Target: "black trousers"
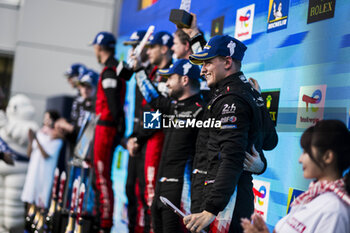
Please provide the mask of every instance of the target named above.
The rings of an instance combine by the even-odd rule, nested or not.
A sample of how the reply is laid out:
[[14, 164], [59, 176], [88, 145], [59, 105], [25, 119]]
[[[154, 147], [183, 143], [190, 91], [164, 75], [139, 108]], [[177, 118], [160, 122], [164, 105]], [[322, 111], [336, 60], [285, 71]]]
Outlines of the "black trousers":
[[144, 157], [141, 152], [133, 157], [129, 156], [128, 168], [128, 172], [126, 184], [126, 193], [128, 200], [128, 215], [129, 223], [128, 227], [130, 233], [134, 232], [137, 221], [138, 200], [135, 191], [137, 182], [139, 187], [140, 192], [140, 196], [143, 207], [144, 213], [144, 232], [146, 233], [150, 232], [150, 218], [148, 210], [148, 207], [146, 202], [144, 193], [145, 187], [144, 164]]
[[192, 174], [191, 185], [191, 213], [200, 213], [201, 211], [201, 207], [204, 201], [204, 197], [203, 192], [204, 184], [206, 175], [197, 173], [198, 174]]
[[[253, 186], [251, 174], [247, 172], [243, 172], [240, 177], [237, 186], [237, 194], [235, 206], [233, 213], [232, 219], [230, 224], [229, 233], [243, 233], [243, 229], [240, 224], [242, 218], [250, 218], [254, 211], [254, 195], [252, 190]], [[197, 213], [201, 212], [204, 208], [204, 195], [203, 190], [198, 190], [195, 194], [195, 200], [191, 200], [191, 209], [192, 213]], [[202, 188], [204, 181], [204, 176], [199, 176], [196, 174], [197, 176], [195, 181], [192, 185], [192, 191], [194, 187], [198, 187], [198, 183], [202, 183]], [[203, 206], [199, 207], [201, 203]]]
[[237, 195], [236, 202], [231, 222], [229, 230], [229, 233], [243, 233], [243, 229], [240, 224], [241, 220], [241, 218], [250, 218], [254, 211], [254, 199], [252, 177], [249, 173], [245, 172], [243, 172], [238, 182]]
[[[163, 196], [173, 203], [176, 207], [180, 208], [182, 191], [183, 186], [182, 182], [178, 183], [168, 183], [164, 182], [164, 183], [157, 182], [156, 186], [160, 184], [162, 185], [160, 192], [156, 192], [152, 205], [151, 210], [152, 216], [152, 220], [154, 233], [175, 233], [188, 232], [183, 227], [181, 223], [182, 222], [182, 218], [175, 214], [170, 208], [166, 206], [160, 201], [159, 196]], [[160, 187], [156, 187], [157, 190]]]

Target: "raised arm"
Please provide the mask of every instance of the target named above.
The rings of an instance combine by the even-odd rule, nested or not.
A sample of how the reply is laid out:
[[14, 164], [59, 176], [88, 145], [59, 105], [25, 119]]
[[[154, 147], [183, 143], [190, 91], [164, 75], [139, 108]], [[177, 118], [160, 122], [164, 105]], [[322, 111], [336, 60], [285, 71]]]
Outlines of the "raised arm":
[[170, 106], [171, 102], [171, 98], [165, 97], [161, 94], [160, 93], [157, 88], [148, 77], [145, 71], [145, 70], [142, 69], [136, 73], [136, 78], [137, 84], [141, 92], [145, 99], [150, 105], [152, 107], [156, 109], [158, 109], [163, 113], [168, 113]]

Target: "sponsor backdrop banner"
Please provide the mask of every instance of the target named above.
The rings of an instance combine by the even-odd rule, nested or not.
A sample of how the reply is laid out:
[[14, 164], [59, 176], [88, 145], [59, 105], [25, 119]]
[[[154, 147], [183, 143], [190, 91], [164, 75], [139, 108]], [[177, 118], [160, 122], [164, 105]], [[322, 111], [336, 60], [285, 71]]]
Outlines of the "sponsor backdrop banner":
[[253, 38], [252, 37], [254, 18], [255, 4], [253, 4], [248, 6], [238, 9], [236, 15], [235, 32], [234, 37], [239, 40], [242, 41]]
[[[296, 126], [307, 127], [303, 122], [298, 122], [300, 111], [306, 111], [306, 102], [302, 100], [304, 95], [317, 100], [320, 96], [315, 91], [320, 90], [322, 95], [321, 102], [325, 109], [323, 116], [327, 120], [327, 108], [342, 108], [346, 117], [345, 122], [350, 125], [349, 115], [350, 107], [350, 27], [347, 27], [350, 1], [346, 0], [297, 0], [267, 1], [249, 0], [244, 1], [234, 0], [191, 0], [191, 12], [198, 15], [198, 23], [208, 41], [212, 31], [221, 33], [220, 25], [223, 25], [222, 33], [231, 35], [244, 34], [239, 37], [248, 47], [246, 54], [242, 62], [242, 69], [246, 76], [256, 78], [263, 90], [279, 89], [279, 104], [275, 104], [273, 95], [270, 109], [276, 106], [278, 110], [275, 114], [279, 139], [277, 149], [265, 152], [268, 162], [268, 167], [265, 173], [254, 178], [271, 183], [266, 218], [271, 231], [278, 220], [286, 215], [288, 202], [289, 186], [299, 190], [306, 190], [310, 182], [303, 178], [302, 169], [298, 161], [299, 156], [302, 151], [299, 144], [301, 134], [304, 129]], [[155, 31], [166, 30], [172, 33], [176, 30], [175, 25], [168, 20], [171, 9], [177, 9], [181, 4], [181, 0], [163, 0], [153, 1], [129, 0], [123, 2], [120, 18], [116, 56], [126, 61], [129, 47], [122, 44], [135, 30], [142, 29], [146, 30], [150, 24], [155, 26]], [[116, 200], [114, 232], [127, 232], [125, 213], [125, 207], [127, 203], [124, 190], [128, 157], [128, 152], [118, 147], [114, 158], [113, 175]], [[133, 123], [135, 79], [133, 77], [128, 83], [127, 96], [125, 109], [128, 121], [126, 137], [131, 134]], [[316, 103], [309, 103], [309, 112], [318, 107]], [[300, 103], [303, 110], [297, 110]], [[338, 118], [331, 114], [328, 118]]]
[[279, 105], [280, 89], [273, 89], [271, 90], [263, 90], [261, 94], [265, 102], [266, 107], [269, 113], [272, 120], [275, 124], [275, 126], [277, 125], [278, 107]]
[[278, 1], [270, 0], [269, 5], [268, 17], [268, 21], [267, 32], [271, 32], [287, 28], [288, 18], [288, 13], [290, 1], [288, 0], [284, 0]]
[[270, 183], [268, 182], [254, 179], [253, 182], [254, 203], [255, 212], [259, 213], [264, 219], [265, 221], [267, 220], [268, 208], [269, 203]]
[[223, 34], [224, 20], [224, 16], [222, 16], [217, 18], [212, 21], [211, 33], [211, 37], [217, 35], [221, 35]]
[[324, 109], [326, 94], [326, 85], [321, 85], [319, 86], [304, 86], [300, 87], [298, 106], [297, 123], [297, 128], [307, 128], [313, 125], [317, 122], [323, 119]]
[[334, 13], [336, 0], [311, 0], [309, 1], [308, 14], [308, 18], [307, 23], [317, 22], [318, 21], [334, 17]]

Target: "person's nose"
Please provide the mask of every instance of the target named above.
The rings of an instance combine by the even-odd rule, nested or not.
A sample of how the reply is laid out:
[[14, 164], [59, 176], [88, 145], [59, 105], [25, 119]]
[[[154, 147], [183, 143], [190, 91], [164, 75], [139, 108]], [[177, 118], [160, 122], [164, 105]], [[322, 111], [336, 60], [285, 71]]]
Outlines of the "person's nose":
[[207, 71], [205, 67], [205, 65], [203, 65], [201, 69], [201, 73], [200, 74], [201, 76], [205, 75]]

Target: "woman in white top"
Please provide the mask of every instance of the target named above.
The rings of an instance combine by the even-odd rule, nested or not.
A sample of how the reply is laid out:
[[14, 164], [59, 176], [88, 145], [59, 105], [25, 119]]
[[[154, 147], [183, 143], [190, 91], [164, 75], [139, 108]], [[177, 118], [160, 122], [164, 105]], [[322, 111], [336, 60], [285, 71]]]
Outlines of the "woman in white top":
[[[298, 161], [303, 165], [303, 174], [306, 179], [315, 179], [311, 183], [308, 190], [296, 198], [291, 205], [292, 207], [291, 212], [279, 221], [275, 227], [274, 232], [279, 233], [350, 233], [350, 178], [349, 171], [343, 178], [343, 174], [350, 166], [350, 134], [346, 127], [341, 121], [335, 120], [323, 120], [306, 130], [301, 137], [301, 144], [303, 152]], [[257, 214], [252, 214], [252, 221], [243, 218], [241, 224], [245, 233], [267, 233], [269, 231], [262, 217]]]
[[54, 111], [47, 111], [44, 115], [43, 127], [35, 134], [31, 129], [28, 134], [29, 138], [28, 152], [28, 156], [30, 156], [30, 160], [27, 173], [24, 187], [21, 198], [23, 202], [26, 202], [30, 204], [35, 204], [40, 207], [47, 208], [49, 201], [53, 180], [55, 167], [56, 167], [59, 154], [63, 142], [62, 139], [62, 135], [59, 131], [54, 129], [54, 122], [59, 118], [59, 114]]

